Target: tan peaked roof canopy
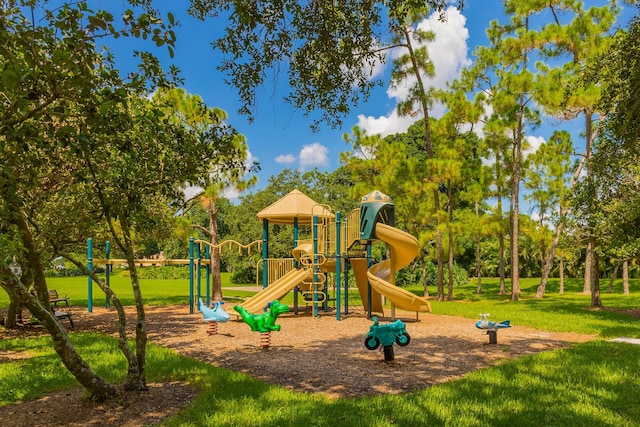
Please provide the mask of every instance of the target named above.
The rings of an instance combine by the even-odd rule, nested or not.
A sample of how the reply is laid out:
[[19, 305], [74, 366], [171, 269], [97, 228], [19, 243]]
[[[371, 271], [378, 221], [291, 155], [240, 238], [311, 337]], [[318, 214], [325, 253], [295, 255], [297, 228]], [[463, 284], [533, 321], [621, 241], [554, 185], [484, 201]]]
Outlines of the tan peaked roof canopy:
[[283, 224], [293, 224], [295, 218], [298, 218], [298, 224], [312, 224], [314, 214], [321, 218], [332, 218], [333, 214], [327, 208], [319, 204], [298, 190], [295, 189], [280, 199], [259, 212], [256, 216], [261, 219], [267, 219], [270, 223]]

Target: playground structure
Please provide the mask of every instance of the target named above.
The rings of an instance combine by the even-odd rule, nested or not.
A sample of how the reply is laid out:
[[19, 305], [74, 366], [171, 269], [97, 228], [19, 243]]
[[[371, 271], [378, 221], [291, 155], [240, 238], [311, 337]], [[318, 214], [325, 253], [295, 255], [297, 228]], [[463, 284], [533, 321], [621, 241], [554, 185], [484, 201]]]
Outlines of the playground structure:
[[[246, 250], [250, 256], [252, 249], [262, 250], [262, 290], [239, 305], [249, 313], [262, 313], [271, 302], [282, 299], [287, 293], [294, 291], [294, 311], [298, 315], [299, 293], [305, 305], [312, 306], [313, 316], [317, 317], [321, 308], [325, 312], [329, 311], [328, 302], [335, 301], [336, 320], [340, 320], [343, 313], [348, 314], [349, 269], [353, 271], [364, 309], [370, 319], [373, 313], [384, 315], [384, 297], [391, 302], [391, 317], [395, 317], [395, 308], [417, 312], [431, 312], [429, 301], [395, 285], [395, 273], [413, 261], [418, 252], [418, 243], [416, 238], [405, 232], [394, 227], [394, 206], [390, 197], [378, 191], [374, 191], [363, 197], [359, 207], [343, 218], [340, 212], [333, 212], [329, 206], [319, 204], [296, 189], [256, 214], [263, 224], [263, 240], [257, 240], [246, 245], [230, 240], [214, 245], [202, 240], [190, 239], [190, 259], [156, 260], [134, 260], [137, 265], [190, 265], [189, 299], [192, 314], [198, 298], [203, 297], [209, 304], [211, 249], [236, 248], [240, 251]], [[293, 246], [291, 259], [269, 259], [269, 224], [293, 224]], [[390, 246], [390, 258], [371, 266], [371, 244], [376, 240], [381, 240]], [[127, 260], [109, 259], [109, 242], [106, 246], [106, 259], [92, 260], [92, 247], [90, 238], [88, 244], [88, 268], [92, 268], [92, 262], [106, 265], [106, 281], [108, 286], [111, 267]], [[309, 239], [299, 239], [300, 226], [307, 226], [311, 229]], [[92, 311], [92, 280], [88, 278], [88, 312]], [[334, 274], [334, 297], [330, 296], [327, 274]], [[205, 269], [205, 296], [201, 292], [201, 268]]]
[[480, 314], [480, 320], [475, 323], [476, 328], [486, 331], [489, 336], [489, 344], [497, 344], [497, 333], [498, 329], [509, 328], [511, 327], [510, 320], [499, 322], [492, 322], [487, 319], [491, 315], [488, 313]]
[[[256, 214], [263, 222], [262, 250], [263, 254], [263, 290], [239, 305], [251, 313], [261, 313], [270, 301], [282, 299], [289, 291], [294, 291], [294, 311], [298, 311], [298, 293], [302, 294], [305, 304], [313, 306], [313, 315], [317, 317], [320, 309], [327, 313], [329, 300], [335, 302], [337, 320], [340, 320], [344, 305], [344, 314], [348, 314], [348, 269], [353, 269], [354, 274], [363, 305], [370, 318], [373, 312], [384, 315], [383, 297], [389, 299], [392, 305], [392, 318], [395, 314], [394, 307], [417, 312], [430, 312], [429, 302], [395, 285], [395, 273], [413, 260], [418, 252], [418, 242], [413, 236], [394, 227], [394, 207], [390, 198], [379, 191], [375, 191], [363, 197], [359, 209], [353, 210], [344, 220], [340, 212], [333, 212], [330, 207], [318, 204], [298, 190], [294, 190]], [[273, 267], [282, 264], [282, 260], [269, 260], [268, 241], [270, 224], [292, 224], [294, 245], [290, 268]], [[385, 241], [391, 247], [391, 258], [371, 266], [371, 243], [375, 240]], [[311, 226], [311, 239], [299, 239], [299, 228], [302, 224]], [[327, 277], [329, 273], [335, 274], [335, 297], [330, 298]], [[344, 294], [340, 287], [344, 282]]]
[[[245, 245], [233, 240], [226, 240], [217, 245], [213, 245], [209, 242], [202, 240], [197, 240], [191, 237], [189, 247], [189, 259], [135, 259], [134, 264], [141, 266], [189, 265], [189, 296], [190, 314], [194, 313], [197, 298], [205, 296], [206, 306], [210, 303], [211, 258], [210, 253], [212, 247], [219, 250], [236, 248], [241, 254], [244, 249], [249, 256], [253, 247], [260, 248], [263, 242], [258, 240]], [[113, 266], [119, 264], [127, 264], [127, 259], [110, 259], [110, 242], [106, 241], [105, 248], [106, 258], [97, 260], [92, 257], [93, 248], [92, 239], [89, 238], [87, 244], [88, 269], [92, 269], [94, 264], [105, 265], [105, 285], [110, 286], [110, 276]], [[93, 303], [92, 290], [92, 278], [88, 277], [88, 312], [92, 312]], [[201, 276], [200, 271], [204, 266], [206, 283], [204, 296], [201, 292]], [[109, 300], [107, 299], [104, 305], [109, 309]], [[200, 252], [204, 252], [204, 259]]]

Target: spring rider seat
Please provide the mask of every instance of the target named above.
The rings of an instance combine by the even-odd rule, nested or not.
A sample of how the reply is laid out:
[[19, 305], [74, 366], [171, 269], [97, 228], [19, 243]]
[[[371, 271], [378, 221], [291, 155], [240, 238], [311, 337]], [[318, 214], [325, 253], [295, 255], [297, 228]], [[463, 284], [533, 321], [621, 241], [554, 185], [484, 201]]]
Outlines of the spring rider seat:
[[488, 321], [489, 313], [480, 314], [481, 319], [475, 323], [476, 328], [487, 331], [486, 332], [489, 336], [489, 344], [497, 344], [497, 330], [504, 328], [511, 328], [510, 320], [506, 320], [501, 322], [494, 322]]
[[271, 303], [269, 303], [269, 310], [266, 312], [258, 314], [253, 314], [249, 312], [243, 307], [236, 305], [233, 307], [240, 315], [245, 323], [249, 325], [252, 331], [256, 331], [261, 333], [260, 341], [260, 345], [262, 348], [266, 348], [270, 346], [270, 335], [271, 331], [278, 331], [281, 329], [281, 325], [276, 325], [275, 322], [280, 314], [287, 313], [289, 309], [288, 305], [283, 305], [277, 300], [275, 300]]
[[409, 345], [410, 337], [406, 330], [405, 324], [400, 320], [391, 323], [380, 325], [377, 317], [373, 317], [372, 319], [374, 323], [371, 327], [365, 338], [365, 347], [370, 350], [374, 350], [381, 345], [383, 345], [385, 361], [393, 361], [394, 357], [393, 344], [396, 343], [401, 346]]
[[212, 307], [207, 307], [201, 298], [199, 298], [199, 303], [198, 307], [204, 318], [204, 321], [208, 323], [208, 334], [213, 335], [217, 334], [217, 326], [218, 322], [223, 323], [229, 320], [230, 316], [222, 307], [223, 301], [215, 302]]

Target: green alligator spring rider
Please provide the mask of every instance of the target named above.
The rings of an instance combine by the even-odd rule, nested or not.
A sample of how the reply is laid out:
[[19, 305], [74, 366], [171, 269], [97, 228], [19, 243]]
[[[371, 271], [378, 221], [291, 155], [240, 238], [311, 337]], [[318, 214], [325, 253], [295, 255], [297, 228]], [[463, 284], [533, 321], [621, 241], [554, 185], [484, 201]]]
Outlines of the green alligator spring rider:
[[238, 305], [233, 306], [234, 310], [238, 312], [242, 318], [250, 327], [252, 331], [257, 331], [263, 333], [274, 331], [279, 331], [282, 325], [276, 325], [275, 322], [280, 314], [287, 313], [289, 309], [288, 305], [283, 305], [277, 300], [275, 300], [269, 304], [269, 311], [258, 314], [253, 314], [249, 312], [244, 308]]

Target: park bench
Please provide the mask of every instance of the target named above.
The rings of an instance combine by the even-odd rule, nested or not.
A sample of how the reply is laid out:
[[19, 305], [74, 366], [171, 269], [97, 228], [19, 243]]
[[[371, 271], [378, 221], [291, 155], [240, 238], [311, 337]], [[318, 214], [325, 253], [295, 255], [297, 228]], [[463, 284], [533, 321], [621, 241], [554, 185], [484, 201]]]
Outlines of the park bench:
[[58, 294], [58, 292], [54, 289], [52, 289], [48, 291], [49, 295], [49, 301], [54, 307], [58, 307], [58, 303], [64, 303], [65, 308], [66, 307], [70, 306], [69, 305], [68, 297], [66, 293], [62, 294]]
[[58, 320], [68, 320], [70, 325], [71, 329], [74, 329], [74, 326], [71, 313], [68, 309], [66, 310], [58, 310], [57, 307], [56, 307], [52, 305], [51, 308], [55, 316]]
[[[74, 327], [71, 313], [68, 308], [69, 304], [68, 297], [66, 293], [59, 294], [55, 289], [48, 290], [49, 296], [49, 301], [51, 305], [51, 309], [58, 320], [68, 320], [72, 330]], [[67, 309], [62, 309], [58, 305], [60, 302]]]

